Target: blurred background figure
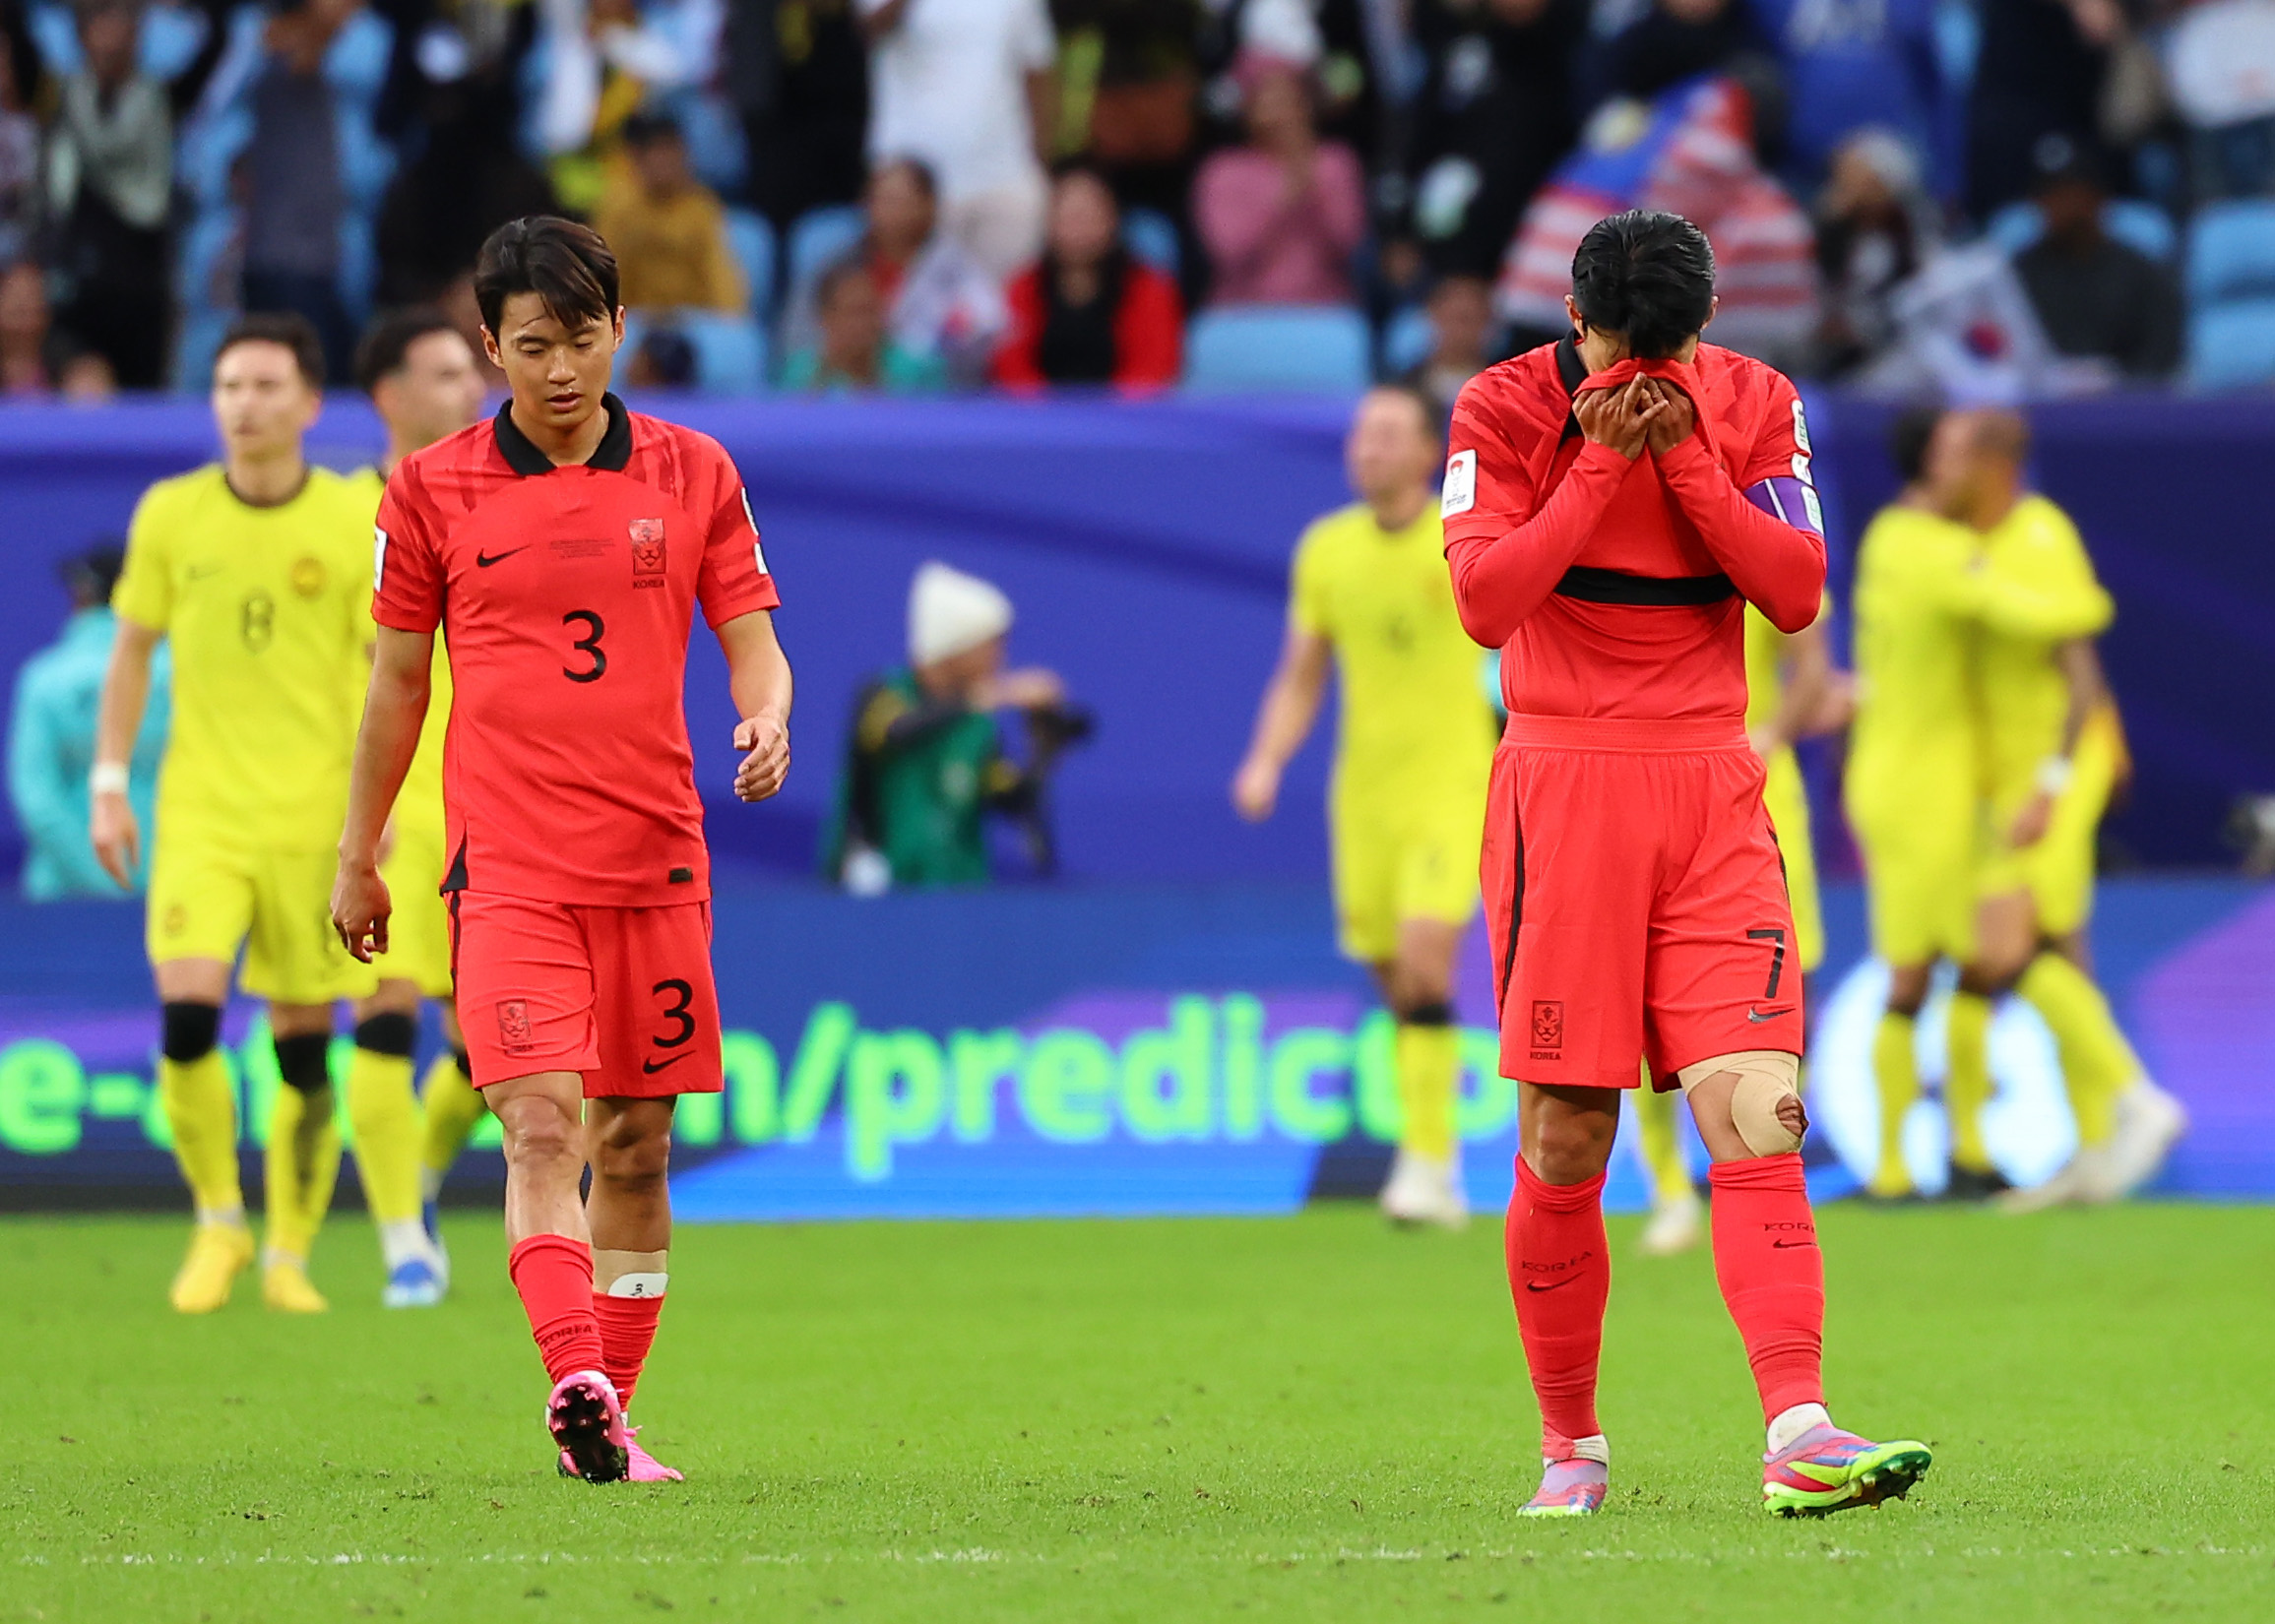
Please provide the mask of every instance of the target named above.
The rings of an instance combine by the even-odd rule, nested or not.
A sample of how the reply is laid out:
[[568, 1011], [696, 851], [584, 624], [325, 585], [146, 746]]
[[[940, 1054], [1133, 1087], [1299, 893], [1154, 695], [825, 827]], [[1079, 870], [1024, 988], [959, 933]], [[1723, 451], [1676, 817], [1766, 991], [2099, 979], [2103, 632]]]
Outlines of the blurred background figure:
[[869, 114], [869, 76], [866, 41], [852, 0], [728, 0], [723, 43], [726, 59], [726, 85], [741, 123], [749, 169], [747, 192], [751, 204], [783, 231], [810, 209], [853, 203], [860, 194], [866, 172], [863, 149]]
[[1132, 256], [1121, 242], [1119, 211], [1112, 192], [1097, 169], [1079, 165], [1063, 168], [1054, 181], [1043, 259], [1013, 281], [1007, 293], [1012, 327], [992, 366], [994, 381], [1011, 388], [1035, 388], [1045, 385], [1111, 385], [1124, 390], [1161, 389], [1175, 382], [1181, 366], [1182, 308], [1174, 281]]
[[687, 142], [677, 122], [665, 114], [644, 112], [626, 121], [621, 136], [626, 162], [605, 189], [592, 219], [617, 257], [622, 303], [629, 310], [710, 310], [732, 314], [747, 308], [745, 278], [728, 244], [720, 198], [695, 177], [689, 165]]
[[993, 278], [1001, 281], [1034, 259], [1043, 244], [1046, 189], [1045, 166], [1057, 128], [1056, 38], [1044, 0], [855, 0], [871, 45], [869, 152], [873, 162], [911, 156], [923, 161], [938, 181], [942, 224]]
[[949, 383], [946, 367], [937, 356], [911, 351], [901, 344], [888, 327], [886, 302], [871, 271], [858, 260], [844, 261], [823, 275], [817, 294], [818, 338], [811, 345], [793, 353], [786, 364], [782, 381], [786, 390], [821, 394], [916, 394], [937, 392]]
[[[36, 901], [78, 896], [116, 898], [123, 894], [96, 861], [90, 835], [89, 774], [94, 762], [97, 706], [117, 625], [108, 600], [123, 564], [123, 544], [110, 540], [65, 562], [59, 573], [72, 600], [72, 612], [55, 641], [27, 660], [17, 677], [8, 737], [9, 795], [29, 846], [21, 880], [24, 896]], [[129, 799], [141, 828], [152, 828], [158, 769], [165, 748], [169, 717], [170, 659], [162, 645], [153, 656], [150, 700], [131, 760]], [[147, 880], [147, 845], [133, 872], [137, 892]]]
[[1884, 352], [1897, 337], [1896, 291], [1918, 273], [1937, 246], [1936, 211], [1925, 188], [1916, 149], [1892, 132], [1875, 126], [1855, 133], [1832, 156], [1829, 175], [1817, 201], [1815, 222], [1817, 264], [1824, 291], [1813, 371], [1836, 377], [1856, 370]]
[[[1007, 641], [1014, 615], [1009, 598], [985, 581], [932, 561], [919, 568], [912, 584], [908, 611], [908, 662], [882, 672], [861, 690], [823, 855], [824, 873], [857, 895], [873, 895], [890, 888], [983, 884], [992, 876], [983, 819], [991, 812], [1025, 823], [1040, 866], [1048, 868], [1048, 830], [1042, 820], [1041, 792], [1060, 749], [1088, 735], [1089, 718], [1067, 705], [1065, 684], [1055, 672], [1040, 667], [1006, 669]], [[997, 717], [1002, 711], [1020, 712], [1029, 726], [1030, 758], [1024, 769], [1007, 755]]]
[[1490, 283], [1485, 277], [1459, 274], [1440, 277], [1430, 289], [1425, 307], [1432, 341], [1429, 353], [1400, 380], [1428, 402], [1435, 412], [1439, 433], [1444, 433], [1462, 386], [1503, 355], [1498, 343], [1499, 325], [1492, 308]]
[[2109, 196], [2098, 164], [2088, 152], [2057, 135], [2041, 141], [2032, 194], [2046, 224], [2042, 237], [2015, 257], [2015, 269], [2054, 351], [2070, 360], [2103, 362], [2113, 380], [2149, 381], [2170, 377], [2180, 360], [2182, 320], [2179, 290], [2169, 272], [2140, 251], [2110, 236], [2104, 219]]
[[1204, 161], [1195, 180], [1191, 214], [1208, 262], [1212, 304], [1341, 304], [1354, 298], [1353, 259], [1366, 232], [1364, 177], [1355, 152], [1341, 142], [1320, 140], [1316, 124], [1315, 90], [1305, 70], [1285, 60], [1257, 54], [1240, 66], [1246, 144], [1221, 150]]

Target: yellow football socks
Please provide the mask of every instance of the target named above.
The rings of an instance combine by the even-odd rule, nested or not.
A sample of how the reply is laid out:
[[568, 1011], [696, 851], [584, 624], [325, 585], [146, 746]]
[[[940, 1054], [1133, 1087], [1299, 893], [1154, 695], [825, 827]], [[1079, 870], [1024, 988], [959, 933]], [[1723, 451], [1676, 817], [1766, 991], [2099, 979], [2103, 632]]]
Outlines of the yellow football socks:
[[1635, 1093], [1638, 1146], [1652, 1183], [1655, 1205], [1666, 1206], [1696, 1194], [1680, 1143], [1675, 1092], [1659, 1093], [1646, 1082]]
[[237, 1156], [237, 1115], [228, 1063], [222, 1051], [217, 1047], [195, 1061], [182, 1062], [160, 1058], [158, 1067], [158, 1088], [178, 1163], [201, 1216], [242, 1214], [243, 1202]]
[[422, 1104], [424, 1118], [421, 1178], [422, 1194], [433, 1199], [485, 1108], [479, 1091], [475, 1090], [454, 1055], [445, 1052], [429, 1066], [423, 1082]]
[[1950, 1000], [1947, 1031], [1948, 1062], [1945, 1091], [1954, 1164], [1971, 1172], [1991, 1171], [1981, 1119], [1992, 1093], [1988, 1048], [1992, 1008], [1990, 999], [1959, 989]]
[[1455, 1098], [1459, 1077], [1459, 1031], [1452, 1024], [1399, 1024], [1396, 1029], [1395, 1058], [1403, 1120], [1401, 1148], [1437, 1163], [1449, 1160], [1455, 1153]]
[[2031, 962], [2015, 990], [2039, 1012], [2055, 1039], [2082, 1148], [2092, 1148], [2107, 1143], [2114, 1132], [2116, 1100], [2141, 1073], [2140, 1063], [2117, 1026], [2103, 993], [2083, 970], [2059, 954], [2046, 952]]
[[1868, 1187], [1873, 1195], [1890, 1198], [1906, 1195], [1913, 1187], [1904, 1155], [1904, 1125], [1920, 1091], [1916, 1052], [1916, 1017], [1892, 1011], [1883, 1012], [1875, 1036], [1872, 1054], [1879, 1098], [1880, 1146], [1878, 1165]]
[[376, 1223], [417, 1219], [420, 1210], [419, 1168], [421, 1133], [418, 1102], [412, 1088], [413, 1067], [410, 1057], [386, 1054], [354, 1047], [348, 1074], [348, 1108], [366, 1204]]
[[309, 1096], [288, 1086], [281, 1086], [274, 1096], [265, 1158], [267, 1227], [266, 1246], [272, 1261], [280, 1257], [304, 1265], [332, 1198], [340, 1164], [342, 1140], [330, 1109], [332, 1095], [328, 1089], [318, 1099], [319, 1112], [309, 1112]]

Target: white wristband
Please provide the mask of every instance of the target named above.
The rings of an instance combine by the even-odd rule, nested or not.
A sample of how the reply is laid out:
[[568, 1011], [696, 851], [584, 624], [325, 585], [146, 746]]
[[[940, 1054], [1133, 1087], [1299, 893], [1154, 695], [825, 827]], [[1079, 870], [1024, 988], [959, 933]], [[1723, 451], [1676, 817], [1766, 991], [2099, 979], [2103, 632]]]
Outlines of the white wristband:
[[96, 762], [90, 771], [89, 781], [91, 794], [125, 793], [129, 790], [130, 771], [125, 764], [114, 762]]
[[2039, 790], [2050, 796], [2058, 796], [2066, 790], [2074, 776], [2074, 764], [2068, 757], [2056, 756], [2048, 758], [2041, 763], [2036, 773], [2036, 784]]

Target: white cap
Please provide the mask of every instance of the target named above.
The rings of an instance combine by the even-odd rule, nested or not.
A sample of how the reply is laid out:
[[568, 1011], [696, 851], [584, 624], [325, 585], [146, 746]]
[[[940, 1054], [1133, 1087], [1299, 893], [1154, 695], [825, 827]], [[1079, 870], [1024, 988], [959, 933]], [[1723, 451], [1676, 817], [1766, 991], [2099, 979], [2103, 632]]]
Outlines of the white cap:
[[919, 567], [913, 580], [909, 601], [909, 656], [914, 664], [923, 665], [964, 654], [1009, 632], [1013, 622], [1013, 608], [1007, 596], [990, 583], [930, 560]]

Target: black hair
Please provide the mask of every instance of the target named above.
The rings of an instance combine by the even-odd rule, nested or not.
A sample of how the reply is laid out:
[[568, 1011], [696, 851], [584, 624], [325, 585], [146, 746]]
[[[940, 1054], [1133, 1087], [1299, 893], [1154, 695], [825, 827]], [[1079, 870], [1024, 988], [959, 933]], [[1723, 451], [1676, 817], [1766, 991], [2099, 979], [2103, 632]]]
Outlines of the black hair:
[[643, 108], [625, 119], [619, 129], [619, 140], [628, 149], [639, 150], [664, 142], [685, 142], [684, 133], [677, 120], [668, 113], [651, 108]]
[[84, 552], [64, 559], [57, 566], [57, 577], [77, 601], [92, 605], [107, 602], [123, 570], [124, 544], [118, 538], [107, 538]]
[[1715, 277], [1714, 253], [1703, 231], [1688, 219], [1665, 211], [1631, 210], [1601, 220], [1588, 231], [1573, 259], [1573, 297], [1589, 326], [1623, 336], [1630, 354], [1641, 359], [1670, 358], [1701, 331], [1712, 314]]
[[474, 275], [474, 289], [484, 326], [497, 337], [505, 301], [517, 293], [536, 293], [549, 315], [572, 329], [611, 320], [620, 303], [617, 260], [599, 233], [586, 225], [552, 215], [519, 218], [493, 231], [479, 249]]
[[422, 305], [390, 311], [377, 318], [365, 331], [354, 356], [354, 382], [368, 396], [382, 380], [405, 367], [409, 350], [421, 340], [437, 333], [457, 333], [456, 324], [438, 306]]
[[1944, 413], [1942, 407], [1929, 404], [1916, 404], [1904, 409], [1894, 420], [1889, 433], [1889, 455], [1901, 479], [1907, 484], [1917, 483], [1924, 475], [1927, 453], [1934, 432]]
[[1435, 441], [1443, 441], [1444, 429], [1440, 406], [1422, 389], [1411, 383], [1401, 380], [1387, 380], [1370, 385], [1368, 394], [1400, 397], [1412, 403], [1418, 410], [1424, 435]]
[[294, 312], [263, 312], [240, 316], [227, 328], [215, 353], [215, 367], [232, 349], [246, 344], [277, 344], [291, 351], [298, 372], [311, 390], [322, 392], [327, 378], [322, 343], [314, 326], [306, 317]]

